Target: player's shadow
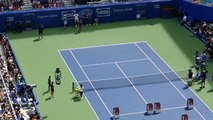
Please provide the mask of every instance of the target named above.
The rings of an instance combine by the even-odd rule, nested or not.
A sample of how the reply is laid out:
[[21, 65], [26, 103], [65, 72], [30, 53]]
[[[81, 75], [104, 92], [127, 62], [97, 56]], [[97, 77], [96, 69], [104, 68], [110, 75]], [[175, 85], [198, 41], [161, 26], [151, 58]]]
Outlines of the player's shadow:
[[46, 116], [42, 116], [42, 120], [47, 119], [49, 117], [45, 115]]
[[37, 42], [41, 40], [42, 39], [37, 38], [33, 40], [33, 42]]
[[48, 90], [42, 93], [42, 95], [44, 95], [48, 93], [50, 91]]
[[75, 102], [77, 102], [81, 101], [81, 98], [77, 96], [73, 96], [75, 97], [72, 97], [72, 100]]
[[81, 33], [78, 31], [74, 33], [76, 34], [74, 35], [77, 35]]
[[202, 88], [198, 88], [200, 89], [196, 89], [195, 88], [196, 92], [201, 92]]
[[188, 84], [187, 86], [186, 84], [183, 88], [183, 90], [185, 90], [189, 88]]
[[209, 90], [208, 89], [207, 93], [213, 92], [213, 88]]
[[45, 101], [48, 101], [52, 99], [51, 95], [50, 97], [46, 98]]

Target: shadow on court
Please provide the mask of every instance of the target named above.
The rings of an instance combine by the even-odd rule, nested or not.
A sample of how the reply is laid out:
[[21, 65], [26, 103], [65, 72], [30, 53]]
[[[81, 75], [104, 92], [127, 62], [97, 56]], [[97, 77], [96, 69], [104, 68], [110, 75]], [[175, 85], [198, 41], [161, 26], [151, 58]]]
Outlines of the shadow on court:
[[76, 96], [75, 96], [71, 99], [75, 102], [77, 102], [81, 101], [80, 97]]
[[48, 90], [42, 93], [44, 94], [41, 95], [44, 95], [48, 93], [50, 91]]
[[42, 39], [37, 38], [33, 40], [33, 42], [37, 42], [41, 40]]
[[213, 92], [213, 88], [209, 90], [208, 89], [207, 93]]
[[42, 120], [47, 119], [49, 117], [45, 115], [46, 116], [42, 116]]
[[51, 95], [50, 97], [46, 98], [45, 101], [48, 101], [52, 99]]
[[195, 88], [196, 92], [201, 92], [202, 90], [202, 88], [198, 88], [200, 89], [196, 89]]

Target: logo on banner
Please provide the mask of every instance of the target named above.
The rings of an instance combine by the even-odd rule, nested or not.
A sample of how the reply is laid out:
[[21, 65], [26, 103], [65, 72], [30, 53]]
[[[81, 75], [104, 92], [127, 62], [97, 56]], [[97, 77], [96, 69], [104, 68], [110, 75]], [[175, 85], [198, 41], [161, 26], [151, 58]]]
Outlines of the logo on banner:
[[160, 5], [159, 4], [155, 4], [152, 6], [156, 9], [159, 9], [160, 7]]
[[136, 14], [136, 19], [143, 19], [147, 17], [146, 10], [139, 10], [141, 11], [137, 11]]
[[110, 8], [97, 8], [96, 11], [97, 17], [106, 17], [110, 16]]
[[7, 21], [11, 22], [14, 21], [14, 17], [7, 17]]
[[85, 14], [89, 14], [87, 15], [92, 16], [93, 12], [93, 10], [91, 9], [86, 9], [79, 11], [79, 16], [82, 18], [84, 18]]
[[23, 14], [23, 16], [35, 16], [35, 13], [25, 13], [27, 14]]
[[74, 17], [73, 15], [77, 12], [75, 10], [71, 10], [69, 11], [62, 11], [61, 14], [61, 19], [63, 20], [64, 15], [66, 15], [67, 19], [67, 20], [71, 20], [75, 18]]

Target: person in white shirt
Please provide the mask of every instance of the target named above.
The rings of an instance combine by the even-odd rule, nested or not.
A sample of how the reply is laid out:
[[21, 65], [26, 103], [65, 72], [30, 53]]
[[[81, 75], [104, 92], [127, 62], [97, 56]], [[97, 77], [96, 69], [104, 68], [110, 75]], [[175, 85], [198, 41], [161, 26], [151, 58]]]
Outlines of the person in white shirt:
[[184, 25], [187, 21], [187, 17], [188, 16], [184, 15], [181, 21], [181, 25]]
[[78, 27], [79, 21], [79, 15], [80, 14], [76, 13], [72, 16], [74, 16], [75, 27]]

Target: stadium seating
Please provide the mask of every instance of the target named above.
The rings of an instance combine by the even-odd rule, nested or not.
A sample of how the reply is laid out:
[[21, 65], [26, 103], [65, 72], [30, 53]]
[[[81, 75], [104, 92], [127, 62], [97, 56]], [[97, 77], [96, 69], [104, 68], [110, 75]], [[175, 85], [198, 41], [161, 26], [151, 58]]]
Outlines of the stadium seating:
[[35, 120], [39, 120], [40, 116], [36, 106], [38, 103], [37, 99], [34, 94], [33, 89], [37, 86], [35, 85], [31, 85], [27, 84], [22, 73], [20, 68], [13, 53], [12, 49], [9, 43], [7, 36], [4, 34], [0, 34], [0, 63], [1, 70], [0, 73], [0, 99], [1, 109], [2, 107], [0, 118], [6, 120], [12, 119], [13, 120], [19, 120], [21, 117], [25, 119]]

